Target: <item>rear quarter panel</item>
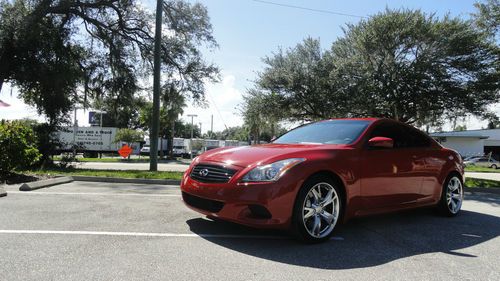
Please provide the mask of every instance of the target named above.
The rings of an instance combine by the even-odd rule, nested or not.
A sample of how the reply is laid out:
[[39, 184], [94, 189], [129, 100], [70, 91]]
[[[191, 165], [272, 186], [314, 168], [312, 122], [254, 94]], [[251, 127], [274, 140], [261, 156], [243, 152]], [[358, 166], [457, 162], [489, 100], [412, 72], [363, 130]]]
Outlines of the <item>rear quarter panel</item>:
[[436, 203], [440, 200], [443, 185], [447, 178], [452, 173], [458, 173], [460, 176], [462, 181], [464, 181], [464, 172], [462, 160], [459, 154], [452, 150], [441, 147], [432, 151], [431, 154], [426, 157], [426, 168], [428, 172], [423, 180], [422, 187], [422, 193], [424, 196], [421, 201]]

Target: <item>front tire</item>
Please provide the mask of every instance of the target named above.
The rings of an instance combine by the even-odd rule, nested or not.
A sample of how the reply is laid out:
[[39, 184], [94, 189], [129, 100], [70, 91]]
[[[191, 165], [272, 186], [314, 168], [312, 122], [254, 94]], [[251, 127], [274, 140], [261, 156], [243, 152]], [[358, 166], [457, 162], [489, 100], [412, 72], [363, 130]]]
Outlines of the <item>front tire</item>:
[[299, 240], [308, 243], [316, 243], [328, 240], [339, 222], [343, 208], [340, 190], [337, 184], [333, 182], [330, 178], [323, 176], [315, 176], [306, 181], [298, 193], [294, 207], [292, 219], [292, 226], [294, 234]]
[[490, 168], [497, 169], [497, 165], [496, 164], [492, 164], [490, 167]]
[[463, 183], [459, 176], [455, 175], [450, 175], [447, 179], [444, 184], [440, 201], [438, 207], [442, 214], [450, 217], [455, 216], [458, 214], [461, 208], [463, 200]]

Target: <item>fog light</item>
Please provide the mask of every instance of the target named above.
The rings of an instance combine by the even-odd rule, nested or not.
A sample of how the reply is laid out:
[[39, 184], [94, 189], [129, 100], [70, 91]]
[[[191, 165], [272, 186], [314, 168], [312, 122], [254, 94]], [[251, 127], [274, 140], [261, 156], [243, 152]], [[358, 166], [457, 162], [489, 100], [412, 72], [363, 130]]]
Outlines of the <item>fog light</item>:
[[254, 205], [249, 205], [248, 207], [253, 217], [264, 219], [269, 219], [272, 217], [270, 213], [267, 209], [267, 208], [261, 205], [260, 205], [252, 204]]

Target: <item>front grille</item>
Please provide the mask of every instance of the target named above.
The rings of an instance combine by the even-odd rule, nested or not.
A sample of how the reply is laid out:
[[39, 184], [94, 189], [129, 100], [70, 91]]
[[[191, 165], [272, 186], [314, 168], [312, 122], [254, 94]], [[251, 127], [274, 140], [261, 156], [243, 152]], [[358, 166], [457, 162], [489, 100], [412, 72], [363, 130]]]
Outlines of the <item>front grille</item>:
[[207, 199], [196, 196], [183, 192], [182, 191], [182, 196], [185, 203], [196, 208], [214, 213], [216, 213], [220, 211], [224, 206], [223, 202]]
[[199, 164], [194, 167], [190, 175], [191, 178], [197, 181], [207, 183], [227, 183], [236, 172], [236, 170], [229, 169], [222, 166], [216, 165]]

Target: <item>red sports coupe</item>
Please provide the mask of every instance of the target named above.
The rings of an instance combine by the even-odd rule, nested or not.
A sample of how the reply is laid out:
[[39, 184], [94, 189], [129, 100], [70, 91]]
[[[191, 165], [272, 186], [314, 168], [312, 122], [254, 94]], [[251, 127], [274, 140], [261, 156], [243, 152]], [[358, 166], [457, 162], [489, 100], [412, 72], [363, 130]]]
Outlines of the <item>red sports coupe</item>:
[[338, 224], [354, 217], [412, 208], [436, 205], [446, 216], [454, 216], [460, 211], [463, 198], [463, 166], [461, 157], [457, 152], [445, 148], [417, 129], [394, 120], [369, 118], [365, 119], [332, 119], [304, 125], [290, 131], [269, 144], [239, 147], [226, 147], [208, 151], [196, 158], [183, 176], [181, 187], [183, 200], [188, 207], [205, 215], [254, 227], [290, 229], [299, 239], [309, 242], [318, 242], [328, 239]]

